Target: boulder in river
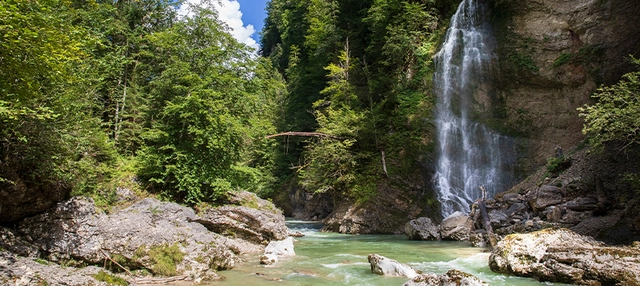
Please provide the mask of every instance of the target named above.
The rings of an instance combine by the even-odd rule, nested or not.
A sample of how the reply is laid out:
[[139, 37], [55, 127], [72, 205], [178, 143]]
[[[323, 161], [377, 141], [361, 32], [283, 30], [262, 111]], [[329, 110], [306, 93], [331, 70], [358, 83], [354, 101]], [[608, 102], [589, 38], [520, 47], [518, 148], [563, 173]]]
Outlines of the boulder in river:
[[387, 258], [383, 256], [376, 254], [371, 254], [367, 257], [370, 264], [372, 273], [377, 274], [388, 276], [395, 276], [406, 277], [411, 279], [418, 275], [418, 272], [409, 266], [392, 259]]
[[294, 249], [294, 237], [287, 237], [286, 239], [277, 241], [271, 241], [265, 249], [265, 253], [272, 253], [280, 257], [292, 257], [296, 255]]
[[405, 226], [405, 233], [410, 240], [440, 240], [440, 235], [438, 227], [430, 218], [426, 217], [422, 217], [409, 221]]
[[272, 253], [265, 253], [259, 257], [260, 263], [261, 264], [268, 265], [275, 264], [279, 260], [277, 255]]
[[640, 285], [640, 247], [637, 243], [630, 247], [617, 247], [607, 246], [589, 237], [577, 234], [567, 229], [547, 229], [526, 234], [513, 234], [506, 237], [494, 248], [489, 260], [489, 267], [496, 272], [531, 277], [544, 281], [589, 285]]
[[444, 219], [440, 227], [441, 238], [444, 240], [448, 240], [465, 241], [469, 240], [470, 233], [473, 228], [473, 220], [469, 216], [457, 211], [452, 214]]
[[470, 286], [487, 286], [488, 284], [482, 281], [476, 277], [470, 274], [457, 270], [450, 270], [445, 274], [441, 275], [431, 274], [420, 274], [416, 276], [409, 281], [402, 285], [405, 286], [457, 286], [461, 285]]

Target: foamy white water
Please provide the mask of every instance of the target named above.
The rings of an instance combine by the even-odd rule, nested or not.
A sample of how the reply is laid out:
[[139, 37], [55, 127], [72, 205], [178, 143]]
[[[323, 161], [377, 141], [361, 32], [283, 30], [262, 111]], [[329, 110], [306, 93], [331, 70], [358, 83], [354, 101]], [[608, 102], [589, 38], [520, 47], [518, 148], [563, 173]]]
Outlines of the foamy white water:
[[444, 218], [455, 211], [469, 212], [471, 203], [481, 197], [480, 185], [486, 188], [488, 197], [511, 186], [513, 174], [514, 148], [513, 139], [500, 135], [483, 125], [472, 120], [473, 105], [478, 105], [473, 96], [480, 90], [486, 93], [488, 89], [493, 47], [490, 29], [485, 19], [484, 6], [477, 0], [463, 0], [452, 19], [442, 47], [436, 56], [436, 70], [434, 82], [437, 99], [436, 110], [436, 124], [438, 144], [438, 156], [435, 181]]

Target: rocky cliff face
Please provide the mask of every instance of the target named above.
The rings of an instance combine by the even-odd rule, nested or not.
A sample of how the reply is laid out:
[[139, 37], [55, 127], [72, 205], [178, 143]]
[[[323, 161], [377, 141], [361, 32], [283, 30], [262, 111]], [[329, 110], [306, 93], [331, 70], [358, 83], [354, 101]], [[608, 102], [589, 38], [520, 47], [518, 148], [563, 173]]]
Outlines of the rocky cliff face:
[[583, 140], [581, 132], [583, 122], [575, 108], [590, 102], [590, 95], [601, 84], [610, 84], [616, 82], [622, 74], [633, 68], [626, 59], [630, 54], [640, 56], [640, 10], [640, 5], [634, 0], [490, 0], [492, 25], [497, 43], [494, 94], [489, 94], [490, 98], [479, 98], [478, 102], [491, 105], [492, 112], [482, 115], [489, 124], [503, 132], [518, 138], [520, 151], [520, 166], [525, 173], [529, 173], [552, 156], [556, 145], [568, 149]]

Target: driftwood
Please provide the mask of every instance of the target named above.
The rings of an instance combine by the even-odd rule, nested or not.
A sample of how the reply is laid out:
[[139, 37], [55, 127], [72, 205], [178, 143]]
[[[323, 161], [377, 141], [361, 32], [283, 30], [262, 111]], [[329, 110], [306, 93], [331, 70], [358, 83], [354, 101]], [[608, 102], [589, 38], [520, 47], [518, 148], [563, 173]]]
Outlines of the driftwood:
[[286, 132], [270, 135], [264, 137], [267, 138], [272, 138], [282, 136], [292, 136], [311, 137], [327, 138], [336, 139], [342, 139], [342, 138], [332, 135], [324, 133], [316, 132], [293, 132], [289, 131], [291, 132]]
[[479, 188], [482, 190], [482, 198], [478, 200], [478, 206], [481, 212], [481, 214], [483, 218], [483, 222], [484, 228], [487, 233], [488, 238], [491, 246], [493, 248], [497, 245], [497, 241], [493, 232], [490, 220], [485, 202], [486, 198], [486, 190], [483, 185]]
[[388, 176], [387, 167], [386, 168], [385, 152], [383, 151], [381, 151], [382, 162], [383, 170], [386, 176]]
[[158, 278], [135, 278], [134, 280], [136, 284], [165, 284], [180, 281], [184, 281], [189, 280], [189, 276], [174, 276], [176, 277]]
[[105, 257], [109, 260], [115, 264], [130, 275], [131, 276], [133, 276], [131, 272], [127, 269], [111, 258], [109, 254], [108, 254], [102, 249], [100, 249], [100, 250]]

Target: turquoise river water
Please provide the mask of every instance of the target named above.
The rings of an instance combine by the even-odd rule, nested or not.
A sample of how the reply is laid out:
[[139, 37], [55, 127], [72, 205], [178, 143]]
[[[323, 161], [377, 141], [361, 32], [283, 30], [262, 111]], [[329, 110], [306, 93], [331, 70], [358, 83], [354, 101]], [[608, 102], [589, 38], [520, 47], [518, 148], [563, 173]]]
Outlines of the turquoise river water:
[[294, 231], [298, 230], [305, 234], [305, 237], [298, 238], [295, 247], [296, 257], [283, 259], [271, 266], [260, 265], [257, 257], [247, 257], [245, 262], [235, 269], [219, 272], [227, 279], [211, 283], [210, 285], [318, 285], [402, 285], [408, 278], [386, 277], [371, 273], [367, 257], [370, 253], [376, 253], [409, 265], [426, 273], [444, 274], [451, 269], [458, 269], [472, 274], [493, 286], [508, 285], [554, 285], [549, 283], [541, 283], [531, 279], [496, 274], [490, 270], [487, 263], [489, 255], [486, 249], [470, 247], [467, 243], [442, 241], [438, 242], [410, 241], [403, 235], [349, 235], [319, 232], [320, 224], [300, 221], [288, 221], [288, 226]]

